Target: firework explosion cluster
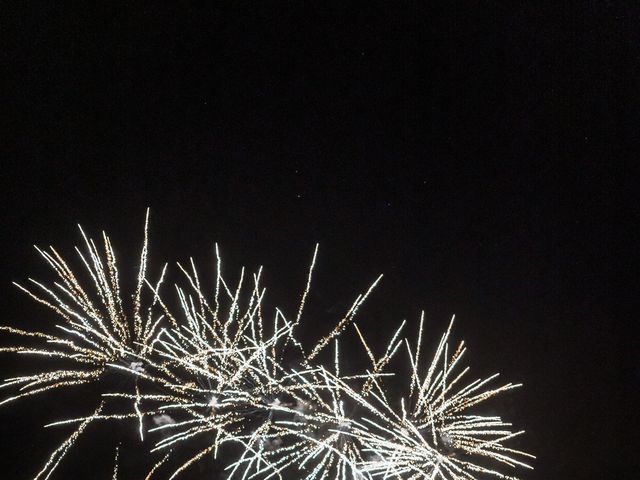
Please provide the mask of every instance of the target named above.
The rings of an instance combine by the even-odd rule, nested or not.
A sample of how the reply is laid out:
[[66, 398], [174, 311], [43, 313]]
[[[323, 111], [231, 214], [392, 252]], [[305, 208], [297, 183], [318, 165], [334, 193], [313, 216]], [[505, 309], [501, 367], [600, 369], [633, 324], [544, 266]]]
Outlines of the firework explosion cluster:
[[[84, 272], [74, 271], [55, 249], [38, 250], [58, 276], [50, 286], [31, 279], [20, 289], [55, 312], [59, 321], [46, 332], [0, 327], [4, 333], [20, 340], [2, 351], [45, 358], [44, 368], [38, 373], [6, 379], [0, 387], [6, 394], [0, 398], [1, 405], [48, 391], [91, 383], [103, 393], [89, 415], [57, 421], [46, 426], [67, 425], [75, 429], [50, 456], [34, 479], [48, 479], [89, 425], [106, 421], [135, 421], [142, 446], [148, 447], [151, 468], [146, 479], [175, 478], [202, 459], [216, 457], [220, 449], [232, 444], [237, 455], [223, 464], [226, 477], [237, 480], [296, 478], [307, 480], [392, 478], [397, 480], [498, 478], [515, 480], [516, 467], [532, 468], [524, 462], [533, 456], [507, 446], [509, 440], [521, 433], [497, 416], [475, 415], [473, 406], [520, 385], [495, 383], [496, 375], [483, 379], [468, 380], [468, 367], [463, 367], [465, 344], [449, 345], [452, 321], [429, 359], [422, 350], [424, 321], [421, 317], [415, 341], [405, 339], [405, 322], [394, 332], [383, 355], [376, 355], [356, 322], [356, 313], [380, 279], [359, 295], [337, 325], [308, 349], [298, 336], [317, 253], [317, 246], [296, 313], [289, 317], [277, 307], [272, 315], [263, 311], [265, 291], [261, 284], [261, 270], [249, 275], [243, 269], [238, 282], [230, 285], [222, 275], [222, 262], [216, 245], [217, 268], [213, 290], [202, 287], [193, 260], [187, 268], [178, 264], [185, 286], [175, 286], [180, 308], [170, 308], [161, 295], [166, 265], [157, 281], [147, 278], [148, 211], [139, 269], [130, 307], [123, 303], [115, 255], [109, 237], [103, 233], [101, 248], [81, 230], [85, 249], [76, 249]], [[361, 344], [371, 366], [360, 373], [344, 372], [340, 354], [340, 337], [349, 329]], [[392, 360], [405, 354], [409, 365], [405, 395], [391, 395], [385, 383], [393, 377]], [[130, 379], [125, 388], [114, 392], [103, 379], [117, 371]], [[80, 278], [90, 278], [91, 289], [87, 291]], [[114, 411], [110, 405], [128, 405], [125, 411]], [[113, 476], [118, 477], [118, 451]]]

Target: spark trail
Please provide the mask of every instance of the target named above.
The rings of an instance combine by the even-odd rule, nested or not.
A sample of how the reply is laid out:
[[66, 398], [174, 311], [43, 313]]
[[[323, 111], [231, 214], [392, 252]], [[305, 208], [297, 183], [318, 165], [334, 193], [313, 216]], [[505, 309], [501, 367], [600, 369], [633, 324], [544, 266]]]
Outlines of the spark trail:
[[[451, 348], [452, 320], [430, 357], [425, 353], [424, 316], [420, 318], [415, 346], [405, 335], [406, 321], [391, 334], [385, 350], [378, 356], [365, 338], [369, 333], [355, 320], [363, 304], [381, 280], [380, 276], [357, 296], [347, 311], [326, 334], [308, 346], [299, 337], [318, 253], [316, 246], [295, 314], [290, 317], [279, 307], [271, 314], [265, 313], [261, 268], [253, 274], [242, 269], [235, 283], [224, 277], [219, 249], [215, 247], [216, 268], [213, 292], [203, 287], [193, 259], [187, 266], [177, 264], [183, 280], [175, 285], [177, 307], [170, 306], [160, 291], [166, 273], [166, 264], [158, 281], [152, 283], [147, 276], [148, 211], [132, 303], [125, 307], [121, 294], [115, 253], [108, 236], [103, 233], [103, 252], [80, 228], [86, 249], [77, 249], [90, 289], [54, 248], [38, 251], [59, 277], [49, 286], [29, 278], [29, 288], [17, 285], [33, 299], [51, 309], [59, 320], [52, 328], [35, 331], [6, 326], [0, 330], [23, 341], [1, 351], [43, 358], [45, 366], [38, 373], [5, 379], [0, 388], [18, 390], [0, 401], [0, 405], [48, 391], [84, 384], [99, 385], [103, 399], [92, 414], [55, 421], [48, 425], [78, 425], [70, 437], [55, 450], [35, 479], [48, 478], [88, 425], [98, 421], [137, 421], [137, 435], [149, 451], [148, 479], [177, 478], [198, 462], [211, 458], [223, 463], [227, 479], [246, 480], [296, 478], [303, 480], [374, 480], [378, 478], [447, 480], [484, 478], [517, 479], [518, 469], [529, 469], [532, 456], [511, 446], [511, 440], [522, 433], [496, 415], [482, 415], [484, 402], [520, 386], [512, 383], [496, 384], [497, 375], [468, 381], [469, 367], [462, 367], [466, 352], [464, 341]], [[354, 372], [352, 359], [343, 362], [340, 345], [348, 331], [362, 344], [370, 367]], [[403, 392], [391, 391], [387, 380], [397, 375], [403, 352], [409, 367]], [[121, 388], [102, 387], [106, 372], [120, 372], [131, 383]], [[125, 402], [131, 406], [126, 412], [106, 410], [110, 402]], [[47, 368], [47, 361], [55, 359], [68, 363], [68, 367]], [[113, 477], [119, 475], [118, 458], [126, 452], [117, 452]]]

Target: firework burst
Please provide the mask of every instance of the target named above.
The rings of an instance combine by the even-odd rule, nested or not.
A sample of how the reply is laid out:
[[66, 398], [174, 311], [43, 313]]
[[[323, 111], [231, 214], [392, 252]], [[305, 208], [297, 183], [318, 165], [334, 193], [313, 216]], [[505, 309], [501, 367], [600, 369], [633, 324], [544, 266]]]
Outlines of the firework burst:
[[[158, 411], [169, 412], [173, 421], [152, 430], [172, 433], [158, 442], [156, 450], [187, 443], [192, 437], [206, 435], [212, 438], [211, 443], [180, 466], [173, 475], [185, 469], [211, 450], [214, 455], [224, 442], [240, 443], [245, 450], [238, 461], [229, 466], [229, 476], [254, 477], [263, 473], [267, 476], [278, 475], [301, 459], [300, 452], [309, 448], [317, 449], [329, 444], [328, 452], [333, 452], [332, 442], [345, 443], [345, 436], [329, 432], [330, 427], [342, 428], [347, 422], [339, 400], [340, 390], [328, 386], [324, 366], [312, 364], [312, 359], [337, 336], [352, 319], [367, 294], [359, 296], [348, 313], [331, 332], [320, 340], [309, 355], [294, 334], [301, 321], [317, 253], [316, 247], [306, 283], [295, 318], [291, 320], [278, 308], [270, 322], [264, 317], [262, 305], [265, 289], [260, 286], [261, 270], [252, 275], [248, 293], [244, 294], [245, 271], [241, 271], [239, 283], [231, 289], [223, 276], [219, 252], [216, 246], [217, 270], [214, 298], [209, 302], [201, 288], [196, 269], [192, 262], [189, 270], [179, 266], [189, 284], [189, 293], [177, 286], [177, 293], [181, 307], [179, 316], [166, 311], [168, 317], [181, 319], [179, 329], [161, 329], [151, 348], [164, 360], [163, 365], [177, 381], [169, 385], [172, 392], [169, 396], [148, 398], [160, 401]], [[341, 470], [345, 468], [340, 462], [335, 462]], [[336, 353], [336, 370], [339, 361]]]
[[359, 435], [371, 459], [364, 468], [375, 477], [420, 478], [450, 480], [462, 478], [475, 479], [477, 474], [488, 475], [503, 479], [514, 479], [515, 477], [484, 466], [483, 458], [515, 467], [532, 468], [521, 459], [534, 457], [526, 453], [506, 446], [505, 442], [525, 432], [512, 430], [511, 424], [496, 416], [486, 416], [468, 413], [474, 406], [521, 385], [509, 383], [496, 387], [490, 386], [499, 374], [464, 384], [469, 368], [461, 368], [462, 359], [466, 349], [462, 341], [450, 356], [449, 342], [453, 319], [440, 341], [430, 363], [423, 369], [420, 364], [424, 317], [421, 317], [416, 348], [412, 353], [408, 340], [404, 340], [412, 370], [408, 397], [400, 399], [400, 411], [396, 411], [386, 397], [383, 388], [377, 379], [372, 380], [374, 387], [372, 393], [378, 413], [361, 419]]
[[[53, 333], [25, 330], [7, 326], [0, 327], [2, 331], [22, 339], [22, 344], [2, 348], [0, 351], [64, 361], [65, 367], [50, 369], [45, 362], [41, 372], [7, 379], [0, 385], [1, 389], [17, 391], [0, 400], [1, 405], [49, 391], [80, 385], [100, 382], [109, 370], [120, 370], [146, 377], [145, 368], [151, 365], [148, 355], [151, 342], [163, 317], [155, 314], [159, 298], [156, 296], [143, 308], [143, 288], [146, 276], [148, 232], [148, 214], [147, 210], [142, 248], [132, 306], [127, 312], [122, 300], [115, 252], [108, 236], [103, 232], [103, 253], [99, 250], [94, 241], [79, 226], [86, 250], [75, 249], [84, 269], [83, 275], [91, 279], [91, 291], [82, 284], [80, 272], [74, 271], [53, 246], [46, 250], [35, 247], [58, 277], [48, 286], [29, 277], [29, 286], [15, 285], [36, 301], [46, 306], [56, 314], [58, 321], [54, 326]], [[111, 416], [103, 413], [104, 401], [93, 414], [82, 418], [54, 422], [50, 425], [80, 422], [80, 427], [55, 451], [35, 478], [49, 478], [65, 454], [90, 423]], [[138, 416], [142, 430], [142, 413], [137, 399], [133, 404], [137, 413], [124, 416]], [[156, 285], [157, 292], [165, 271]], [[140, 393], [136, 384], [135, 391]]]
[[[232, 284], [223, 277], [221, 256], [216, 245], [217, 266], [212, 297], [202, 286], [193, 260], [187, 268], [178, 264], [187, 285], [175, 287], [179, 308], [171, 309], [159, 294], [167, 266], [154, 284], [147, 277], [148, 211], [140, 262], [131, 308], [127, 309], [122, 303], [115, 254], [108, 236], [103, 233], [103, 252], [82, 232], [86, 251], [76, 250], [92, 283], [91, 293], [55, 249], [38, 250], [59, 277], [50, 287], [30, 279], [30, 288], [19, 287], [37, 301], [52, 309], [60, 319], [55, 334], [1, 326], [5, 332], [25, 339], [22, 345], [6, 347], [2, 351], [68, 361], [73, 367], [42, 370], [36, 374], [6, 379], [0, 388], [19, 390], [0, 402], [5, 403], [68, 386], [100, 382], [107, 371], [118, 371], [132, 380], [118, 391], [103, 388], [101, 401], [91, 414], [50, 424], [77, 424], [75, 431], [56, 449], [35, 479], [48, 478], [88, 425], [98, 420], [137, 419], [140, 440], [150, 433], [155, 439], [150, 451], [164, 451], [164, 457], [153, 465], [146, 478], [176, 478], [201, 459], [218, 457], [219, 450], [225, 447], [226, 471], [227, 479], [252, 480], [291, 477], [307, 480], [374, 480], [378, 478], [447, 480], [484, 478], [515, 479], [513, 468], [531, 468], [525, 461], [532, 456], [509, 446], [509, 440], [521, 434], [497, 416], [482, 416], [481, 403], [519, 386], [509, 383], [493, 387], [497, 375], [467, 382], [468, 368], [462, 368], [465, 344], [449, 347], [453, 319], [428, 362], [424, 362], [423, 343], [424, 321], [421, 317], [415, 346], [404, 336], [405, 322], [393, 333], [382, 355], [376, 356], [354, 318], [380, 279], [376, 279], [329, 332], [307, 348], [298, 337], [318, 250], [316, 246], [295, 316], [289, 317], [278, 307], [271, 316], [264, 313], [265, 288], [261, 284], [262, 269], [248, 276], [243, 268], [236, 283]], [[365, 371], [344, 372], [339, 339], [350, 329], [363, 346], [370, 365]], [[388, 390], [387, 377], [397, 375], [395, 365], [405, 346], [410, 369], [404, 397]], [[110, 413], [106, 408], [111, 400], [124, 401], [132, 407], [125, 413]], [[120, 452], [116, 454], [113, 478], [117, 478]], [[499, 463], [512, 471], [497, 470]], [[26, 346], [29, 341], [40, 342], [38, 346]], [[177, 452], [190, 452], [177, 460]]]

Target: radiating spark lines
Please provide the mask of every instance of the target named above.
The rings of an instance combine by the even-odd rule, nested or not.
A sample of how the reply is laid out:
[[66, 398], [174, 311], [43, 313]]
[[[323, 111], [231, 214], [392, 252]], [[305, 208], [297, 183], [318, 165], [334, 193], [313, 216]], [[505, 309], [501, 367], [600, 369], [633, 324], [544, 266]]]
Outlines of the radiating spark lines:
[[[59, 277], [51, 286], [29, 279], [30, 289], [17, 285], [35, 300], [53, 310], [60, 321], [48, 332], [1, 326], [0, 332], [23, 340], [0, 351], [43, 358], [46, 366], [37, 373], [7, 378], [0, 388], [16, 391], [0, 400], [0, 405], [51, 390], [90, 383], [101, 386], [102, 401], [91, 415], [54, 421], [47, 426], [77, 424], [76, 431], [55, 450], [35, 479], [48, 479], [89, 424], [100, 421], [136, 421], [137, 438], [150, 453], [146, 479], [177, 478], [206, 457], [225, 462], [227, 479], [258, 480], [293, 478], [304, 480], [375, 480], [379, 478], [448, 480], [485, 478], [516, 479], [516, 468], [531, 468], [526, 460], [534, 457], [509, 445], [511, 440], [522, 433], [496, 415], [482, 415], [482, 403], [520, 386], [512, 383], [494, 385], [497, 375], [468, 381], [469, 368], [462, 365], [467, 350], [464, 342], [451, 346], [452, 319], [429, 361], [424, 351], [424, 313], [420, 318], [417, 337], [405, 338], [406, 321], [394, 331], [380, 356], [367, 341], [368, 330], [355, 320], [357, 312], [383, 277], [376, 278], [327, 334], [308, 347], [296, 334], [304, 327], [304, 312], [318, 255], [316, 245], [297, 309], [291, 318], [279, 307], [271, 314], [265, 313], [261, 268], [252, 274], [243, 268], [234, 283], [224, 277], [219, 247], [215, 246], [216, 269], [213, 296], [203, 286], [193, 260], [177, 266], [185, 284], [175, 286], [177, 309], [160, 294], [167, 266], [154, 284], [148, 278], [148, 212], [131, 306], [122, 301], [115, 251], [108, 236], [103, 233], [103, 252], [81, 229], [85, 250], [76, 249], [85, 273], [75, 272], [55, 249], [37, 250]], [[341, 352], [342, 339], [351, 324], [371, 366], [359, 372]], [[409, 366], [405, 391], [391, 391], [387, 380], [397, 374], [400, 355], [405, 353]], [[124, 386], [102, 388], [105, 372], [117, 372], [130, 382]], [[46, 368], [49, 358], [68, 362], [71, 367]], [[118, 460], [124, 452], [117, 448], [113, 476], [122, 475]], [[126, 412], [106, 410], [111, 403], [131, 406]], [[153, 451], [164, 455], [160, 461], [150, 460]], [[80, 278], [89, 277], [91, 289]]]
[[[412, 354], [408, 341], [404, 339], [412, 368], [409, 402], [414, 407], [407, 412], [404, 397], [401, 402], [401, 412], [396, 412], [382, 396], [373, 395], [390, 419], [382, 423], [376, 418], [364, 418], [363, 423], [367, 427], [361, 432], [363, 442], [376, 459], [365, 467], [373, 476], [406, 475], [437, 479], [475, 478], [476, 473], [502, 478], [515, 478], [475, 462], [473, 458], [482, 457], [514, 467], [532, 468], [520, 458], [535, 458], [527, 453], [505, 446], [505, 442], [524, 432], [511, 432], [511, 424], [502, 421], [499, 417], [467, 414], [468, 409], [501, 393], [521, 386], [509, 383], [496, 387], [487, 387], [497, 374], [485, 379], [478, 379], [459, 387], [470, 368], [459, 369], [460, 362], [466, 350], [462, 341], [452, 356], [448, 355], [449, 341], [453, 319], [442, 337], [431, 362], [423, 375], [419, 364], [423, 325], [421, 318], [416, 349]], [[378, 380], [372, 380], [377, 387]]]
[[[149, 210], [147, 212], [144, 229], [144, 238], [131, 315], [127, 314], [121, 296], [115, 252], [108, 236], [102, 232], [103, 248], [102, 254], [93, 239], [89, 238], [80, 227], [85, 249], [74, 248], [85, 271], [74, 271], [53, 246], [46, 250], [35, 247], [58, 277], [50, 286], [29, 278], [30, 288], [15, 284], [33, 299], [53, 310], [59, 321], [50, 329], [58, 332], [31, 331], [5, 326], [0, 327], [1, 331], [24, 340], [25, 344], [3, 347], [0, 351], [64, 361], [65, 366], [49, 370], [45, 364], [41, 372], [7, 379], [0, 385], [0, 389], [13, 389], [17, 392], [0, 400], [0, 405], [45, 392], [73, 386], [100, 382], [111, 366], [133, 369], [149, 368], [152, 364], [144, 358], [161, 319], [155, 313], [158, 301], [157, 295], [142, 309], [142, 289], [146, 276]], [[100, 412], [104, 404], [93, 415], [81, 419], [81, 427], [56, 450], [44, 469], [36, 477], [51, 475], [68, 449], [91, 422], [103, 416]], [[134, 402], [140, 422], [140, 431], [142, 436], [142, 413], [139, 409], [139, 402]], [[92, 291], [88, 290], [81, 278], [89, 278]], [[38, 340], [38, 346], [32, 346], [30, 340]]]

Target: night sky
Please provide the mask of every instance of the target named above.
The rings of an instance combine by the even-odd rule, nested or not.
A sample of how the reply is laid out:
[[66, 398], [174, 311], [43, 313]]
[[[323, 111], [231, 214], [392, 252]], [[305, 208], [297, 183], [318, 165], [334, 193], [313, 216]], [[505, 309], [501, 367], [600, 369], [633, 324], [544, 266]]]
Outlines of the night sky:
[[[339, 2], [331, 8], [324, 2], [218, 2], [207, 8], [147, 4], [61, 9], [56, 2], [4, 7], [2, 61], [9, 82], [2, 89], [2, 324], [30, 327], [54, 320], [52, 314], [29, 300], [10, 284], [30, 276], [48, 281], [52, 276], [31, 245], [54, 245], [70, 258], [80, 239], [77, 222], [97, 237], [103, 229], [111, 234], [125, 281], [134, 282], [145, 209], [151, 207], [150, 256], [153, 267], [194, 256], [203, 275], [213, 275], [213, 242], [219, 242], [229, 272], [264, 265], [269, 300], [291, 311], [295, 307], [316, 241], [320, 248], [306, 331], [311, 336], [328, 331], [349, 303], [382, 272], [384, 279], [360, 315], [359, 324], [385, 339], [403, 318], [416, 326], [422, 309], [434, 342], [452, 314], [457, 316], [455, 336], [467, 340], [473, 375], [497, 372], [525, 387], [489, 404], [527, 433], [514, 444], [538, 456], [533, 472], [522, 471], [522, 479], [637, 479], [639, 363], [634, 328], [638, 312], [617, 310], [639, 285], [631, 267], [637, 245], [631, 229], [637, 221], [637, 204], [625, 200], [634, 178], [619, 168], [618, 160], [636, 161], [632, 153], [639, 123], [640, 8], [608, 2], [584, 2], [575, 8], [531, 2]], [[30, 479], [67, 431], [40, 430], [48, 421], [77, 411], [82, 401], [69, 390], [2, 407], [1, 478]], [[94, 429], [81, 441], [53, 478], [109, 478], [116, 431]], [[5, 355], [0, 362], [2, 378], [21, 372], [22, 362]]]

